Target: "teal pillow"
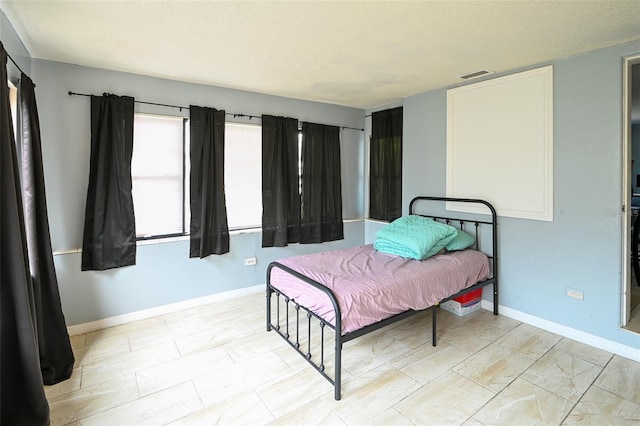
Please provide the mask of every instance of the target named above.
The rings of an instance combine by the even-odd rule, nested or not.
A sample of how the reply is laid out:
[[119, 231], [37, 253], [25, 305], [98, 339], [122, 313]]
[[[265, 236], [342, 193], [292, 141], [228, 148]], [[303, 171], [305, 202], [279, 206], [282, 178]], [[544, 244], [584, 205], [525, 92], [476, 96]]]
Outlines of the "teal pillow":
[[465, 232], [458, 229], [456, 236], [449, 242], [445, 246], [446, 251], [454, 251], [463, 250], [471, 246], [475, 243], [476, 239], [472, 236]]
[[453, 233], [444, 237], [434, 244], [434, 245], [427, 253], [424, 259], [434, 256], [438, 254], [450, 244], [452, 244], [457, 236], [455, 233]]

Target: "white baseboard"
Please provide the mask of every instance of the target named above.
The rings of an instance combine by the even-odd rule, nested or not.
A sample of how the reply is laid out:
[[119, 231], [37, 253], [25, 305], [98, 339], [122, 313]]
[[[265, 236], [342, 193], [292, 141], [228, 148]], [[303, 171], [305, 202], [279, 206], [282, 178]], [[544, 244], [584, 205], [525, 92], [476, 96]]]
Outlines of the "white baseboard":
[[135, 321], [146, 319], [156, 316], [171, 313], [177, 311], [201, 306], [212, 303], [231, 299], [260, 292], [266, 289], [265, 284], [233, 290], [170, 304], [106, 318], [90, 322], [74, 325], [68, 327], [68, 332], [70, 336], [86, 333], [120, 325]]
[[[553, 333], [563, 336], [588, 345], [594, 347], [610, 352], [635, 361], [640, 362], [640, 350], [638, 349], [615, 342], [578, 330], [556, 323], [513, 309], [499, 305], [499, 313], [505, 316]], [[481, 300], [481, 308], [493, 311], [493, 303], [486, 300]]]

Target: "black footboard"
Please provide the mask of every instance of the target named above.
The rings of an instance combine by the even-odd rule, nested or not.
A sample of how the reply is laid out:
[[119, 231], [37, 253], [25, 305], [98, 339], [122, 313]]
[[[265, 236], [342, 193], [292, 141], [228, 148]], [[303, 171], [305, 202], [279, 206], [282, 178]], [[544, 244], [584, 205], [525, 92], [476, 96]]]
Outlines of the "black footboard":
[[[334, 386], [334, 396], [336, 400], [341, 400], [341, 364], [343, 344], [356, 338], [422, 312], [418, 310], [409, 310], [373, 324], [343, 335], [336, 330], [341, 330], [341, 313], [339, 305], [333, 292], [321, 284], [278, 262], [272, 262], [267, 268], [267, 285], [266, 298], [267, 316], [266, 327], [268, 332], [274, 330], [286, 341], [316, 370]], [[335, 326], [329, 323], [308, 308], [298, 303], [271, 285], [271, 271], [275, 268], [280, 269], [323, 291], [330, 299], [334, 307], [336, 322]], [[333, 365], [333, 377], [327, 369], [325, 364], [328, 360], [325, 352], [327, 329], [332, 330], [334, 344]], [[432, 345], [436, 347], [436, 325], [437, 305], [432, 308]], [[313, 353], [312, 348], [312, 342], [316, 333], [320, 341], [313, 345], [319, 352]], [[317, 328], [314, 333], [312, 324]], [[275, 308], [272, 304], [275, 297]]]
[[[277, 262], [273, 262], [268, 266], [266, 275], [267, 285], [266, 291], [267, 323], [267, 331], [274, 330], [285, 340], [302, 356], [326, 379], [335, 387], [335, 399], [339, 401], [341, 394], [341, 354], [343, 341], [340, 331], [342, 327], [341, 312], [336, 298], [332, 291], [326, 287], [292, 269]], [[290, 274], [325, 293], [333, 304], [335, 315], [335, 326], [327, 322], [313, 312], [287, 296], [271, 285], [271, 272], [273, 268], [278, 268]], [[326, 371], [324, 347], [325, 349], [325, 332], [327, 328], [333, 330], [334, 339], [334, 357], [333, 361], [334, 371], [333, 378]], [[319, 328], [320, 347], [318, 363], [312, 352], [312, 340], [313, 336], [312, 327], [313, 318]], [[306, 327], [301, 327], [300, 320], [300, 310], [304, 311], [303, 315], [306, 320]], [[290, 307], [294, 312], [296, 318], [292, 325], [290, 315]], [[275, 295], [276, 309], [274, 314], [272, 307], [272, 299]], [[283, 309], [285, 314], [280, 314]]]

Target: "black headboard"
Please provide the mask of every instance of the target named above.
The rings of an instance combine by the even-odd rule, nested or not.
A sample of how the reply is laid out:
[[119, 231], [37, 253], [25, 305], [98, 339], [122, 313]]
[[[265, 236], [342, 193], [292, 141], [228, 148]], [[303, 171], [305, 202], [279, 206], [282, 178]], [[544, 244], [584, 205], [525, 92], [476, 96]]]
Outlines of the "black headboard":
[[[480, 246], [480, 237], [487, 234], [480, 232], [480, 227], [489, 227], [491, 253], [489, 250], [482, 250], [492, 260], [492, 269], [494, 288], [494, 293], [497, 293], [498, 275], [498, 246], [497, 223], [497, 214], [495, 209], [489, 202], [479, 199], [438, 197], [426, 196], [419, 196], [412, 199], [409, 205], [409, 214], [415, 214], [433, 219], [453, 226], [475, 236], [476, 240], [475, 249], [481, 250], [485, 245]], [[431, 214], [420, 209], [418, 213], [418, 206], [428, 208], [430, 203], [442, 203], [451, 202], [480, 204], [486, 206], [489, 211], [487, 214], [477, 213], [464, 213], [452, 211], [448, 211], [443, 208], [439, 209], [439, 214]], [[472, 231], [468, 227], [473, 227]]]

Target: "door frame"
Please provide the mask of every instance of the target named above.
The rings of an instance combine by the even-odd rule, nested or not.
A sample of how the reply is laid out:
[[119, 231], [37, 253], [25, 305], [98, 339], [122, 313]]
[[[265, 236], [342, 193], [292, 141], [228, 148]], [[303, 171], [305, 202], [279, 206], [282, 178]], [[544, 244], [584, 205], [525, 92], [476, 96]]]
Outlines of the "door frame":
[[622, 98], [623, 102], [622, 117], [623, 130], [622, 169], [622, 207], [622, 242], [623, 246], [622, 251], [622, 266], [621, 311], [621, 327], [625, 327], [628, 323], [630, 315], [631, 293], [631, 210], [631, 193], [633, 186], [632, 170], [631, 107], [631, 76], [632, 78], [631, 68], [633, 65], [640, 64], [640, 54], [631, 55], [623, 57], [623, 89]]

